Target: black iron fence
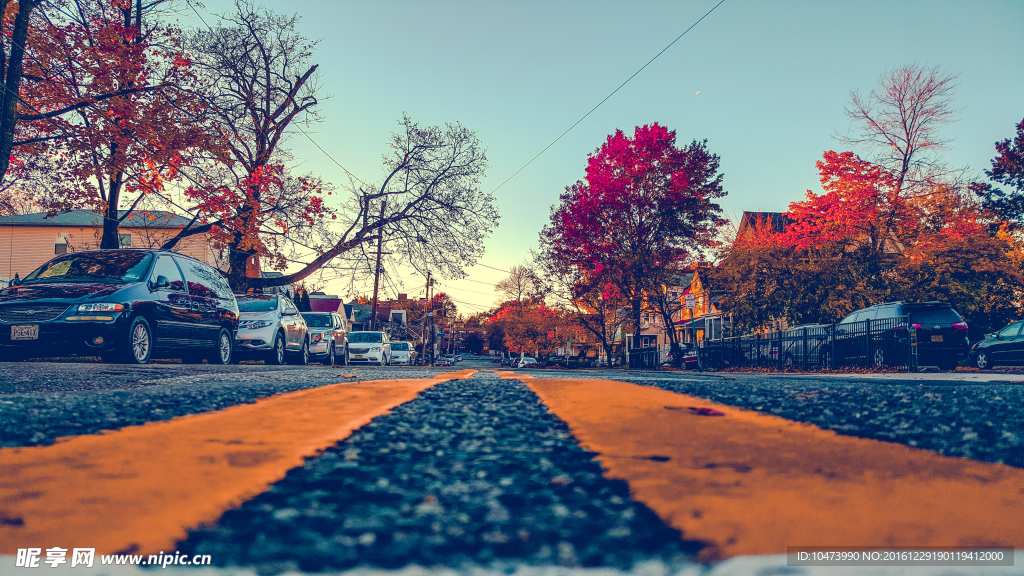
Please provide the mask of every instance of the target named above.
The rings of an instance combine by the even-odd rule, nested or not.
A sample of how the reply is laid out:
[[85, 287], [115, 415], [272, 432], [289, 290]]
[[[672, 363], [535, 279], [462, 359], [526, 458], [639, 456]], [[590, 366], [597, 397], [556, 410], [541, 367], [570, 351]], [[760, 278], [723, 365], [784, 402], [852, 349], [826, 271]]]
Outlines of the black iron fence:
[[803, 326], [788, 330], [699, 342], [698, 358], [701, 368], [720, 369], [730, 367], [792, 367], [806, 370], [818, 368], [829, 369], [844, 366], [883, 366], [912, 371], [917, 369], [916, 331], [909, 321], [909, 317], [901, 317], [840, 324]]
[[660, 366], [660, 354], [657, 347], [646, 347], [629, 350], [629, 369], [658, 370]]

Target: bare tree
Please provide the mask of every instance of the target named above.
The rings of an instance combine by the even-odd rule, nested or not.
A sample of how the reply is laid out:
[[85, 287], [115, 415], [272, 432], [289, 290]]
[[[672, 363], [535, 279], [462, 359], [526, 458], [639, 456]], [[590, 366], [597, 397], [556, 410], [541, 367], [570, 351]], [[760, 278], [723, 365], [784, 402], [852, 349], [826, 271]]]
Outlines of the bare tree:
[[924, 193], [929, 184], [946, 177], [952, 172], [942, 161], [939, 154], [951, 140], [940, 135], [940, 128], [955, 121], [959, 110], [953, 107], [953, 96], [956, 86], [957, 75], [945, 75], [937, 68], [927, 68], [915, 65], [893, 68], [879, 78], [879, 88], [864, 96], [855, 91], [851, 93], [851, 101], [846, 113], [856, 127], [847, 136], [837, 135], [837, 139], [846, 144], [863, 147], [875, 154], [873, 161], [893, 174], [896, 182], [896, 193], [900, 198]]
[[524, 264], [512, 266], [510, 270], [510, 275], [495, 285], [495, 290], [505, 297], [506, 301], [516, 302], [521, 312], [524, 300], [529, 303], [542, 301], [548, 290], [545, 284], [531, 267]]

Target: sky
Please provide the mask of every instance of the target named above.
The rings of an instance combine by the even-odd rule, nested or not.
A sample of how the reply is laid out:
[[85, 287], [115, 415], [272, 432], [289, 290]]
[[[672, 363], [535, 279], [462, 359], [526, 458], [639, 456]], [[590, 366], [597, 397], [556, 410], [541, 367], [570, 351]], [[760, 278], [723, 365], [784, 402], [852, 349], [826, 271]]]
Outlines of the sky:
[[[958, 76], [954, 104], [960, 111], [957, 122], [942, 129], [952, 140], [944, 159], [981, 176], [995, 154], [994, 142], [1013, 136], [1024, 112], [1024, 0], [921, 0], [848, 2], [727, 0], [535, 161], [502, 186], [505, 181], [709, 11], [719, 0], [634, 1], [338, 0], [264, 0], [264, 5], [276, 13], [300, 16], [298, 32], [320, 41], [312, 59], [321, 73], [323, 121], [309, 135], [333, 160], [299, 133], [287, 143], [305, 171], [340, 185], [348, 181], [342, 167], [368, 183], [384, 178], [381, 158], [403, 112], [424, 126], [456, 122], [476, 132], [486, 149], [490, 166], [481, 187], [496, 196], [501, 218], [477, 265], [467, 269], [467, 279], [439, 279], [437, 288], [451, 295], [466, 315], [492, 307], [498, 299], [493, 287], [511, 266], [525, 262], [563, 188], [583, 178], [587, 157], [618, 128], [630, 134], [635, 127], [656, 122], [676, 132], [678, 145], [706, 139], [709, 150], [720, 156], [726, 196], [719, 202], [728, 217], [737, 218], [744, 211], [783, 211], [810, 190], [821, 191], [814, 163], [828, 150], [847, 150], [834, 136], [852, 128], [845, 114], [853, 90], [867, 95], [886, 71], [903, 65], [938, 66], [943, 73]], [[422, 295], [424, 279], [411, 273], [389, 278], [383, 297]], [[228, 2], [208, 0], [204, 20], [211, 23]], [[339, 281], [326, 287], [328, 293], [346, 295], [351, 291]]]

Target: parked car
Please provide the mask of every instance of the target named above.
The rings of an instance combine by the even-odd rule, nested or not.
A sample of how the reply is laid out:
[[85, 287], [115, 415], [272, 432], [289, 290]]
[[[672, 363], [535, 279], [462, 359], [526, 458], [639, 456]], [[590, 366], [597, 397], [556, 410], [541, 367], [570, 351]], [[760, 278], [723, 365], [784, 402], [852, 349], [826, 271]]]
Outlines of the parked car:
[[309, 330], [306, 322], [292, 301], [284, 296], [273, 294], [236, 295], [240, 312], [239, 328], [235, 349], [236, 359], [263, 359], [267, 365], [280, 365], [286, 362], [302, 366], [308, 363], [310, 350]]
[[220, 272], [193, 258], [161, 250], [126, 249], [76, 252], [58, 256], [27, 275], [18, 285], [0, 290], [0, 359], [10, 361], [32, 356], [80, 354], [101, 356], [105, 361], [144, 364], [154, 357], [167, 357], [226, 365], [232, 358], [232, 345], [239, 320], [239, 309], [226, 280]]
[[1024, 364], [1024, 321], [1018, 321], [994, 333], [987, 334], [984, 339], [974, 344], [969, 353], [971, 364], [981, 369], [988, 369], [997, 364], [1006, 364], [1019, 365]]
[[347, 365], [348, 350], [347, 323], [341, 315], [335, 312], [306, 312], [301, 314], [307, 325], [309, 332], [309, 350], [310, 358], [328, 365], [342, 364]]
[[502, 363], [503, 358], [499, 356], [495, 356], [491, 358], [491, 363]]
[[523, 357], [516, 362], [515, 365], [516, 368], [532, 368], [539, 367], [539, 363], [535, 358], [529, 357]]
[[[954, 369], [958, 363], [968, 355], [970, 348], [969, 339], [967, 335], [968, 325], [956, 311], [946, 302], [933, 301], [920, 303], [893, 302], [875, 305], [853, 312], [836, 325], [833, 350], [836, 359], [865, 358], [867, 364], [878, 366], [908, 363], [909, 358], [892, 357], [902, 350], [908, 350], [909, 327], [898, 319], [905, 316], [911, 327], [916, 328], [918, 366], [936, 366], [944, 370]], [[871, 328], [870, 341], [866, 333]]]
[[442, 356], [437, 359], [434, 363], [434, 366], [453, 366], [454, 361], [448, 357]]
[[408, 342], [391, 342], [391, 349], [393, 354], [392, 359], [392, 363], [396, 365], [412, 365], [415, 363], [417, 354], [412, 344]]
[[381, 331], [359, 331], [349, 333], [349, 353], [348, 362], [353, 363], [375, 363], [381, 366], [390, 365], [393, 354], [390, 339], [386, 333]]
[[818, 367], [828, 360], [828, 355], [821, 353], [826, 349], [829, 336], [830, 324], [814, 324], [795, 325], [783, 333], [781, 344], [782, 348], [782, 364], [789, 367], [809, 368]]

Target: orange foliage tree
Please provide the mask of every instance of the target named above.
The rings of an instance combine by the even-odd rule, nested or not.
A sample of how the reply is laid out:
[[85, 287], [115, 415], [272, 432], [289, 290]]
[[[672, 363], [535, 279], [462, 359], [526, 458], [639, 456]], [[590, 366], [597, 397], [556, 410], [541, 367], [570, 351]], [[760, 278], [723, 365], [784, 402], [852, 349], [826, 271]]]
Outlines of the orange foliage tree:
[[[34, 140], [47, 144], [25, 160], [45, 169], [53, 185], [37, 202], [50, 210], [90, 208], [104, 215], [100, 248], [119, 248], [118, 225], [146, 196], [154, 194], [161, 200], [150, 204], [166, 205], [165, 187], [179, 178], [181, 169], [190, 163], [192, 154], [212, 149], [214, 142], [199, 120], [204, 107], [196, 95], [190, 64], [177, 43], [181, 32], [171, 27], [143, 22], [140, 6], [128, 1], [90, 1], [71, 3], [62, 21], [39, 19], [33, 40], [31, 61], [25, 65], [25, 75], [34, 79], [24, 87], [25, 99], [44, 118], [32, 128], [42, 135]], [[123, 216], [118, 214], [121, 207], [128, 207]]]

